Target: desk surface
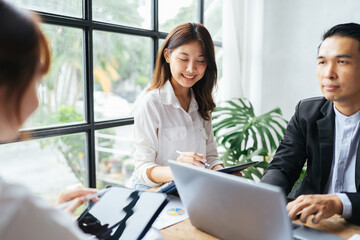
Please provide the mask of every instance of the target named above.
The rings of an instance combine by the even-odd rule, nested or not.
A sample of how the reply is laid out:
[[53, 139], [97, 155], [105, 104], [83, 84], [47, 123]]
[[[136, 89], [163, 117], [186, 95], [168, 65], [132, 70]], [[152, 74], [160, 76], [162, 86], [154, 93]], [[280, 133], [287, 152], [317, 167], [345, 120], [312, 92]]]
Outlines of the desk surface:
[[[164, 239], [165, 240], [186, 240], [190, 239], [205, 240], [214, 240], [219, 239], [214, 237], [195, 228], [191, 223], [189, 219], [184, 221], [176, 224], [167, 228], [161, 230], [161, 233]], [[360, 226], [354, 225], [347, 222], [342, 218], [337, 215], [327, 219], [323, 220], [318, 224], [312, 224], [310, 218], [305, 225], [314, 228], [327, 232], [334, 234], [343, 238], [348, 239], [356, 233], [360, 234]]]

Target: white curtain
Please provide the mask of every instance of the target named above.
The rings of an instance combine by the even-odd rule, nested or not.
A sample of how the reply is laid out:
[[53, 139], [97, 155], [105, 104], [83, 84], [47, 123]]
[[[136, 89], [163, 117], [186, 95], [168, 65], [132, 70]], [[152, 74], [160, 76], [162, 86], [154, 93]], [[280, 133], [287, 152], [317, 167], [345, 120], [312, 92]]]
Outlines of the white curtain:
[[258, 91], [261, 89], [262, 44], [263, 22], [263, 0], [223, 0], [223, 77], [219, 83], [220, 100], [223, 101], [233, 98], [244, 97], [249, 99], [254, 106], [255, 110], [260, 110], [261, 98], [261, 92]]

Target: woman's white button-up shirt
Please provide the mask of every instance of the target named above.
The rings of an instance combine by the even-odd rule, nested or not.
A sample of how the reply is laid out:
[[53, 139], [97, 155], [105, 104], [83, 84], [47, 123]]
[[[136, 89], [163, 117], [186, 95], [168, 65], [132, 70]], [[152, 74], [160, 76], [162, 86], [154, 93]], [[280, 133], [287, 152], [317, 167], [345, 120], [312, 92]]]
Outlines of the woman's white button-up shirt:
[[145, 184], [152, 187], [159, 184], [153, 182], [147, 177], [146, 170], [157, 165], [163, 166], [167, 166], [170, 159], [176, 160], [179, 154], [175, 151], [186, 152], [195, 152], [204, 155], [211, 168], [216, 165], [224, 163], [218, 158], [217, 145], [214, 139], [213, 130], [211, 120], [207, 121], [203, 119], [198, 111], [198, 106], [191, 88], [191, 100], [188, 113], [182, 108], [175, 94], [170, 81], [167, 81], [162, 88], [150, 91], [143, 98], [134, 116], [134, 122], [135, 166], [134, 175]]

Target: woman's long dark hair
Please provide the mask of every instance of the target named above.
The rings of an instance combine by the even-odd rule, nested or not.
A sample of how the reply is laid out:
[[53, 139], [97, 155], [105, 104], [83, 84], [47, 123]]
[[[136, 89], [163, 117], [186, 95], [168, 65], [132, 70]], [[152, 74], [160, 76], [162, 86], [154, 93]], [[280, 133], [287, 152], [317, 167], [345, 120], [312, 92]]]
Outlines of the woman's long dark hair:
[[195, 98], [198, 104], [201, 117], [206, 120], [210, 120], [210, 114], [216, 106], [213, 99], [212, 93], [217, 81], [217, 68], [215, 58], [214, 44], [208, 31], [202, 24], [194, 23], [185, 23], [178, 26], [171, 31], [166, 38], [158, 54], [154, 71], [151, 85], [148, 90], [159, 89], [165, 84], [165, 82], [171, 79], [170, 65], [166, 61], [164, 55], [164, 49], [168, 49], [170, 52], [183, 45], [193, 41], [198, 41], [202, 43], [205, 60], [207, 64], [207, 68], [202, 79], [197, 82], [192, 88], [195, 95]]
[[[13, 118], [20, 123], [20, 104], [24, 94], [34, 78], [35, 74], [46, 74], [50, 65], [50, 53], [48, 44], [45, 37], [41, 31], [38, 24], [39, 20], [36, 16], [28, 12], [18, 10], [4, 1], [0, 0], [0, 87], [6, 89], [5, 99], [0, 100], [12, 103], [7, 105], [6, 112], [9, 113], [8, 117]], [[15, 115], [11, 114], [13, 110], [15, 106]]]

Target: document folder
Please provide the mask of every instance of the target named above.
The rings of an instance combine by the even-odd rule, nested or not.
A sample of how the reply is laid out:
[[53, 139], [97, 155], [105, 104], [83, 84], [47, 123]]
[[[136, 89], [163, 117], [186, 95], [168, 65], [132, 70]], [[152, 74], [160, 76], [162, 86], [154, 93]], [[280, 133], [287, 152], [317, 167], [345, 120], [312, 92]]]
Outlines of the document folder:
[[147, 232], [168, 201], [166, 194], [142, 191], [135, 190], [121, 187], [111, 186], [109, 191], [105, 192], [100, 198], [98, 202], [94, 203], [83, 212], [77, 221], [80, 228], [86, 233], [94, 235], [97, 239], [112, 240], [119, 240], [140, 239], [144, 237]]

